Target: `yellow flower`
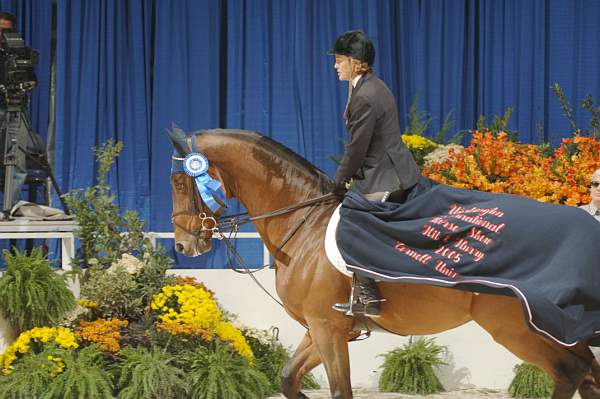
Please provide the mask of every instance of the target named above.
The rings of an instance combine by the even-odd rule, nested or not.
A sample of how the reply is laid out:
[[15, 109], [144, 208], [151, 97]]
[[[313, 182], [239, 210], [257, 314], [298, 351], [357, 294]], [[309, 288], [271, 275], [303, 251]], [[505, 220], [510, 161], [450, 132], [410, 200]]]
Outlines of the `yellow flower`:
[[414, 149], [421, 150], [427, 148], [436, 148], [438, 145], [434, 142], [421, 135], [414, 134], [412, 135], [402, 135], [402, 139], [406, 146], [410, 149]]
[[91, 309], [100, 307], [99, 306], [99, 304], [93, 301], [85, 299], [80, 299], [76, 301], [77, 304], [83, 307]]
[[[4, 375], [12, 374], [13, 364], [17, 359], [19, 354], [24, 354], [29, 351], [31, 342], [46, 343], [52, 341], [61, 347], [66, 349], [78, 347], [75, 336], [69, 329], [61, 327], [52, 328], [48, 327], [37, 327], [20, 334], [17, 338], [6, 350], [0, 357], [0, 369]], [[62, 363], [60, 358], [50, 358], [49, 355], [48, 361], [57, 361]]]
[[180, 284], [163, 287], [162, 291], [154, 296], [150, 308], [158, 313], [157, 329], [176, 335], [180, 334], [197, 336], [205, 340], [211, 340], [215, 334], [223, 342], [233, 347], [239, 354], [247, 359], [251, 365], [253, 361], [253, 354], [241, 332], [230, 323], [225, 320], [214, 299], [212, 293], [201, 284], [196, 283], [192, 284]]

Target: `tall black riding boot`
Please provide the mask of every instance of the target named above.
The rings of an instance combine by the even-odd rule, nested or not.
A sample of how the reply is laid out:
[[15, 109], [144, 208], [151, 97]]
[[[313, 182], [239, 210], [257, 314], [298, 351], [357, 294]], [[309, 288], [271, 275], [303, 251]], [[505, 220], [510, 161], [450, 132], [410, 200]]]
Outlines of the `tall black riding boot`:
[[357, 299], [350, 298], [350, 301], [346, 303], [337, 303], [332, 306], [335, 310], [351, 315], [356, 313], [365, 315], [371, 317], [380, 317], [380, 302], [385, 301], [380, 296], [378, 288], [374, 280], [370, 278], [355, 273], [357, 284], [359, 291]]

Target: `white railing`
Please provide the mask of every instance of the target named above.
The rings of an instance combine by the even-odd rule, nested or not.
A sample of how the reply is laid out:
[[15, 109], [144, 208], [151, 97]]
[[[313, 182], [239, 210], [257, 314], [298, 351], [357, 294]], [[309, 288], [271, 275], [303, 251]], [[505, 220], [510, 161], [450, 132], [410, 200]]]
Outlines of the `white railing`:
[[[153, 246], [156, 246], [156, 239], [174, 239], [174, 232], [147, 232], [146, 235], [150, 240]], [[238, 232], [231, 238], [240, 239], [261, 239], [259, 234], [255, 232]], [[263, 242], [263, 264], [267, 264], [270, 263], [270, 254], [267, 248]]]

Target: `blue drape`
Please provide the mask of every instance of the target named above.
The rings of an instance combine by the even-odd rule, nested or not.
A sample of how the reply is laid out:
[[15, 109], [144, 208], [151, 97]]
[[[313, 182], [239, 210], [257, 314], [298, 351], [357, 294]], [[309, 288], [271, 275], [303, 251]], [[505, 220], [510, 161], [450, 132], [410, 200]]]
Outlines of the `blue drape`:
[[[571, 101], [579, 127], [586, 127], [590, 116], [577, 105], [588, 92], [600, 100], [600, 53], [598, 49], [600, 2], [577, 0], [481, 0], [359, 1], [179, 0], [62, 0], [57, 2], [57, 104], [56, 173], [63, 190], [93, 184], [95, 172], [91, 147], [111, 138], [122, 140], [126, 146], [109, 181], [117, 191], [119, 204], [125, 209], [136, 209], [147, 222], [149, 230], [169, 231], [171, 207], [168, 179], [170, 146], [162, 131], [174, 122], [189, 131], [213, 127], [243, 128], [259, 131], [287, 145], [332, 175], [336, 166], [328, 157], [342, 152], [340, 138], [345, 137], [342, 114], [346, 98], [346, 84], [337, 81], [332, 58], [326, 54], [336, 36], [347, 29], [362, 28], [373, 38], [377, 52], [375, 69], [396, 95], [402, 128], [406, 128], [408, 109], [417, 94], [420, 107], [434, 118], [427, 134], [435, 134], [450, 111], [456, 124], [451, 132], [474, 128], [480, 114], [490, 118], [514, 107], [509, 129], [518, 131], [523, 142], [538, 142], [541, 138], [555, 143], [572, 133], [550, 85], [558, 81]], [[52, 1], [1, 2], [13, 5], [19, 17], [40, 29], [37, 20], [46, 18]], [[38, 69], [39, 80], [50, 79], [41, 63]], [[44, 101], [41, 82], [34, 105]], [[31, 37], [33, 47], [43, 48], [47, 45]], [[44, 118], [42, 109], [37, 120], [40, 127]], [[49, 34], [40, 34], [39, 40], [48, 40]]]
[[110, 139], [123, 141], [124, 146], [115, 171], [111, 173], [109, 182], [118, 192], [119, 205], [124, 209], [135, 209], [147, 214], [150, 186], [149, 161], [151, 141], [150, 120], [151, 100], [151, 84], [150, 63], [146, 61], [151, 55], [150, 41], [151, 26], [155, 23], [151, 19], [151, 3], [140, 1], [58, 1], [57, 35], [59, 39], [57, 47], [56, 142], [56, 176], [65, 192], [71, 189], [90, 185], [97, 172], [91, 147], [99, 145]]

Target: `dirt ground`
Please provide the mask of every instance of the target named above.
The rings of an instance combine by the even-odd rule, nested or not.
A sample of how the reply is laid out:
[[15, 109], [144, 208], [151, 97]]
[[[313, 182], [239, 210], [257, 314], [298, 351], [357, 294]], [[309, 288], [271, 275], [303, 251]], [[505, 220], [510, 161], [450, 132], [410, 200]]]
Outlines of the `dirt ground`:
[[[394, 393], [380, 393], [374, 390], [358, 389], [354, 389], [354, 399], [414, 399], [418, 398], [461, 399], [512, 399], [506, 391], [478, 388], [476, 389], [468, 389], [451, 391], [439, 394], [423, 396], [421, 395], [413, 395]], [[303, 391], [310, 399], [330, 399], [329, 390], [327, 389]], [[280, 399], [284, 397], [280, 395], [268, 399]], [[579, 395], [575, 394], [575, 399], [580, 399]]]

